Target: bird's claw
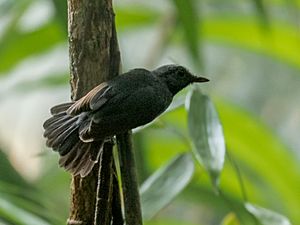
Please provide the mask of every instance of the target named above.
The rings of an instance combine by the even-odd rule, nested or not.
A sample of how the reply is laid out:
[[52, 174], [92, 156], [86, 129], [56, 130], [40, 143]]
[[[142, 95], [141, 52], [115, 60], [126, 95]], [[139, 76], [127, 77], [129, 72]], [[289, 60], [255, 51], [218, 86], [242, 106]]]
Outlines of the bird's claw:
[[116, 138], [114, 137], [110, 137], [104, 140], [105, 145], [106, 144], [109, 144], [113, 146], [114, 146], [116, 142]]

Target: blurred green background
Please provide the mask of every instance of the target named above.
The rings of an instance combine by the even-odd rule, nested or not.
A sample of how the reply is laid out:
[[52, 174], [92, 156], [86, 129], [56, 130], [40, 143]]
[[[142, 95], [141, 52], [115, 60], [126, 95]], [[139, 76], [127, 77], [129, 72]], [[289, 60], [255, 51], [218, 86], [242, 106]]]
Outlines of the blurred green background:
[[[187, 67], [194, 73], [208, 77], [211, 81], [202, 87], [202, 91], [210, 96], [216, 106], [224, 129], [227, 151], [229, 155], [226, 159], [220, 182], [222, 196], [215, 194], [208, 178], [202, 167], [195, 165], [195, 172], [190, 183], [173, 201], [145, 224], [152, 225], [178, 225], [255, 224], [243, 209], [243, 187], [248, 201], [287, 216], [293, 225], [300, 224], [300, 141], [299, 137], [300, 123], [300, 0], [294, 0], [184, 0], [159, 1], [115, 0], [114, 4], [118, 35], [122, 57], [123, 71], [138, 67], [153, 69], [162, 64], [178, 63]], [[42, 123], [49, 115], [49, 108], [53, 105], [70, 99], [68, 59], [66, 1], [56, 0], [0, 0], [0, 185], [0, 224], [36, 225], [51, 224], [64, 224], [68, 216], [70, 175], [57, 167], [58, 156], [44, 146]], [[140, 183], [179, 153], [190, 151], [190, 145], [186, 143], [187, 129], [187, 114], [183, 106], [164, 115], [152, 126], [134, 135]], [[242, 186], [239, 177], [244, 181]]]

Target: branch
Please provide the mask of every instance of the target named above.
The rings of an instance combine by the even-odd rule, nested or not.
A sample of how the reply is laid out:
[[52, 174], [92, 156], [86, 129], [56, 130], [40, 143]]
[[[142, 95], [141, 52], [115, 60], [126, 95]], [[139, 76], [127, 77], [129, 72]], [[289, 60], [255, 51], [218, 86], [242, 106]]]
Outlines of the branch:
[[119, 183], [117, 173], [116, 165], [114, 163], [113, 167], [114, 171], [113, 182], [113, 194], [112, 209], [112, 213], [113, 221], [112, 225], [123, 225], [124, 223], [123, 215], [122, 210], [122, 205], [120, 191]]
[[111, 223], [111, 215], [113, 187], [113, 170], [112, 172], [113, 159], [112, 150], [113, 144], [109, 143], [105, 143], [104, 149], [101, 153], [99, 161], [99, 167], [98, 182], [95, 213], [94, 221], [94, 225], [110, 225]]
[[125, 213], [125, 218], [126, 224], [131, 225], [142, 225], [142, 219], [140, 201], [136, 171], [136, 167], [132, 145], [132, 138], [131, 132], [127, 132], [116, 136], [117, 140], [119, 156], [121, 176], [122, 186], [123, 190]]

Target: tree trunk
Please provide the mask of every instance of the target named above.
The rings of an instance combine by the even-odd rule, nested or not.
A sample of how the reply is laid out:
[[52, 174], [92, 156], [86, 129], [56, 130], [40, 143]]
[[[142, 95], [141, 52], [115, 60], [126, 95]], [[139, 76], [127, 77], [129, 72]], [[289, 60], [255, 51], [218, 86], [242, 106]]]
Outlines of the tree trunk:
[[[68, 0], [68, 24], [70, 64], [72, 99], [76, 100], [83, 96], [90, 90], [101, 82], [111, 79], [119, 73], [120, 58], [114, 22], [114, 15], [111, 0], [90, 0], [86, 1]], [[96, 219], [105, 215], [105, 222], [101, 223], [102, 225], [110, 224], [111, 210], [113, 187], [113, 169], [112, 144], [105, 144], [104, 149], [99, 161], [89, 175], [83, 179], [78, 176], [72, 177], [71, 192], [71, 206], [68, 224], [80, 224], [85, 225], [100, 224]], [[97, 192], [97, 186], [99, 187]]]
[[[86, 1], [68, 0], [68, 21], [69, 47], [71, 78], [72, 99], [76, 100], [84, 96], [87, 92], [100, 83], [113, 78], [119, 73], [120, 63], [120, 55], [118, 47], [112, 4], [111, 0], [92, 0]], [[97, 163], [90, 174], [82, 180], [79, 176], [72, 177], [71, 192], [71, 206], [68, 224], [85, 225], [110, 225], [111, 223], [115, 225], [120, 225], [124, 223], [121, 207], [120, 193], [112, 151], [113, 147], [111, 143], [105, 143], [103, 152], [100, 155], [99, 163]], [[125, 213], [126, 225], [142, 225], [141, 211], [140, 206], [138, 188], [136, 178], [136, 171], [134, 157], [131, 142], [131, 134], [127, 132], [123, 134], [118, 135], [117, 140], [119, 146], [121, 170], [121, 175], [124, 199]]]

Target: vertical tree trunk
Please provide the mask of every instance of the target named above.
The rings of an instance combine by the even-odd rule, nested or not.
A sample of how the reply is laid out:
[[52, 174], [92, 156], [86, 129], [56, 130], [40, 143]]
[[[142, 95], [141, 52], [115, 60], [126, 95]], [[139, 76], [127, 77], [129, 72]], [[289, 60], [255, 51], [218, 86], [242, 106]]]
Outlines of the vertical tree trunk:
[[[71, 79], [72, 99], [76, 100], [83, 96], [90, 90], [101, 82], [111, 79], [119, 73], [120, 62], [120, 58], [114, 21], [114, 15], [112, 7], [112, 0], [90, 0], [86, 1], [68, 0], [68, 24]], [[85, 225], [110, 225], [112, 221], [113, 224], [120, 225], [124, 223], [121, 208], [121, 201], [119, 197], [119, 192], [118, 181], [115, 176], [115, 171], [112, 152], [112, 144], [106, 143], [103, 151], [100, 156], [99, 162], [88, 176], [82, 179], [78, 176], [72, 177], [71, 192], [71, 206], [68, 224]], [[121, 171], [125, 210], [126, 225], [141, 225], [142, 223], [139, 198], [134, 159], [131, 142], [131, 135], [127, 132], [118, 136], [118, 140], [120, 155]]]
[[[86, 1], [68, 0], [68, 21], [69, 47], [71, 78], [72, 99], [77, 100], [98, 84], [119, 74], [120, 57], [114, 23], [114, 15], [111, 0], [90, 0]], [[69, 225], [74, 224], [91, 225], [98, 222], [94, 222], [95, 212], [104, 214], [109, 217], [111, 208], [113, 181], [112, 170], [112, 145], [108, 144], [104, 145], [104, 149], [105, 154], [101, 155], [99, 162], [88, 176], [82, 179], [78, 176], [72, 178], [71, 191], [71, 204], [70, 215], [68, 221]], [[98, 175], [100, 180], [98, 192], [97, 193]], [[98, 200], [97, 195], [101, 195], [101, 204]], [[110, 224], [110, 221], [100, 224]], [[100, 193], [105, 190], [106, 194]], [[96, 211], [96, 204], [98, 207]]]

